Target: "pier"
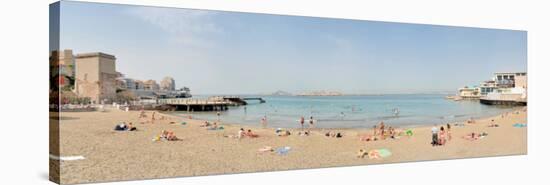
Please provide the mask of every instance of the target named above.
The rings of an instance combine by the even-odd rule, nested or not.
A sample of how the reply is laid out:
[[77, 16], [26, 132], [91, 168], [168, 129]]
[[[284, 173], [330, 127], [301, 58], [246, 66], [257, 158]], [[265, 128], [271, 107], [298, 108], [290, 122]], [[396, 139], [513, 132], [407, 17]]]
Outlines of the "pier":
[[171, 106], [172, 110], [195, 111], [223, 111], [227, 110], [231, 106], [237, 106], [248, 105], [247, 101], [254, 100], [258, 100], [261, 104], [267, 102], [262, 98], [258, 97], [250, 98], [243, 98], [236, 96], [216, 96], [214, 97], [210, 97], [205, 99], [191, 98], [178, 98], [158, 99], [157, 103], [164, 105]]
[[496, 105], [515, 106], [526, 106], [527, 104], [527, 100], [525, 99], [496, 99], [484, 98], [480, 98], [480, 102], [481, 104], [492, 105]]

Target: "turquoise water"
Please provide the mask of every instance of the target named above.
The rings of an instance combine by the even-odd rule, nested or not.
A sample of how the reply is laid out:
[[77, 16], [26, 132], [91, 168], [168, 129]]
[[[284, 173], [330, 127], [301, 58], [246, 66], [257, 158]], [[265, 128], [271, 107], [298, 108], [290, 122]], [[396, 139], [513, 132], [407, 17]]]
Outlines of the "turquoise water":
[[[470, 118], [477, 118], [496, 115], [512, 109], [511, 107], [490, 106], [481, 104], [477, 101], [455, 101], [445, 99], [445, 95], [435, 95], [420, 94], [416, 95], [390, 95], [356, 96], [260, 96], [267, 101], [262, 104], [256, 101], [250, 101], [248, 106], [230, 107], [228, 111], [222, 111], [219, 119], [225, 123], [233, 123], [247, 125], [259, 126], [263, 116], [267, 117], [268, 127], [300, 128], [299, 120], [302, 115], [307, 120], [312, 116], [315, 121], [315, 127], [320, 128], [369, 128], [381, 121], [394, 126], [415, 126], [439, 124], [466, 120]], [[218, 119], [216, 112], [193, 112], [195, 118], [214, 121]], [[173, 114], [180, 115], [189, 114], [186, 112], [174, 112]]]

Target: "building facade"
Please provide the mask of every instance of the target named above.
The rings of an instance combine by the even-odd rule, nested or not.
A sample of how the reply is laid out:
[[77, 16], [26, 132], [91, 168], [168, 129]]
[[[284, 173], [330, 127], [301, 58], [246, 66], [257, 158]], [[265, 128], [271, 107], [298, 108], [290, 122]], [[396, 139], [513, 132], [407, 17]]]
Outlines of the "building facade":
[[154, 80], [148, 80], [144, 82], [143, 83], [143, 89], [153, 91], [158, 91], [160, 88], [156, 81]]
[[116, 71], [116, 60], [115, 56], [98, 52], [96, 53], [85, 53], [76, 55], [75, 66], [75, 93], [82, 97], [89, 97], [93, 103], [107, 103], [113, 100], [116, 95], [117, 79], [119, 75]]
[[527, 73], [525, 72], [498, 72], [500, 73], [495, 73], [493, 79], [496, 83], [498, 87], [505, 88], [524, 87], [528, 86], [526, 84], [526, 79]]
[[175, 84], [175, 80], [171, 77], [167, 77], [163, 78], [163, 79], [160, 84], [160, 89], [166, 91], [174, 91], [176, 89]]

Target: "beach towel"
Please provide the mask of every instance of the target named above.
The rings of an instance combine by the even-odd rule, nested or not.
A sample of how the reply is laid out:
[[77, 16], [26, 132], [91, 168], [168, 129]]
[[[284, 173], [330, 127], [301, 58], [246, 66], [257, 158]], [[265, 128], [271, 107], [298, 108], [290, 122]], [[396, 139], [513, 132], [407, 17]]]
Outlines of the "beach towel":
[[391, 151], [387, 149], [383, 148], [384, 149], [378, 149], [372, 150], [368, 152], [369, 159], [377, 159], [386, 158], [392, 155]]
[[413, 135], [413, 131], [411, 129], [407, 129], [409, 130], [406, 130], [406, 135], [408, 136], [412, 136]]
[[527, 127], [527, 124], [517, 123], [515, 123], [514, 125], [513, 123], [513, 127], [520, 128]]
[[188, 123], [184, 122], [181, 122], [181, 125], [186, 125]]
[[56, 156], [52, 154], [49, 155], [49, 156], [51, 159], [63, 161], [68, 161], [79, 160], [86, 159], [82, 156]]
[[291, 149], [291, 147], [286, 146], [284, 147], [280, 147], [275, 150], [276, 153], [280, 155], [284, 155], [288, 154], [288, 153]]

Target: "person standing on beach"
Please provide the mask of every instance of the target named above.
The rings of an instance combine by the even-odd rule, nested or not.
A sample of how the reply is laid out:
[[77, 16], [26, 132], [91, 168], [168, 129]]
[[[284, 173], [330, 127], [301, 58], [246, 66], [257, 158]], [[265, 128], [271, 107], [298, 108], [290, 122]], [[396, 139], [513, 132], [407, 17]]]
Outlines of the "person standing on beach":
[[431, 129], [432, 135], [432, 146], [436, 146], [438, 143], [438, 129], [435, 124]]
[[441, 125], [438, 137], [439, 141], [438, 142], [439, 145], [445, 145], [446, 141], [446, 132], [443, 125], [442, 127]]
[[217, 122], [220, 122], [220, 114], [221, 114], [218, 110], [217, 115]]
[[303, 116], [301, 116], [300, 121], [299, 121], [301, 126], [302, 132], [304, 130], [304, 126], [305, 120]]
[[240, 128], [240, 130], [238, 132], [237, 138], [240, 139], [244, 136], [245, 132], [244, 134], [244, 128]]
[[381, 121], [379, 125], [380, 133], [381, 140], [382, 139], [384, 139], [385, 131], [385, 126], [383, 121]]
[[451, 126], [448, 122], [447, 127], [447, 133], [448, 141], [452, 140], [451, 139]]
[[313, 116], [310, 116], [309, 123], [309, 127], [310, 129], [313, 128], [314, 124]]
[[153, 112], [152, 115], [151, 119], [151, 123], [154, 124], [155, 118], [155, 113], [157, 112]]

